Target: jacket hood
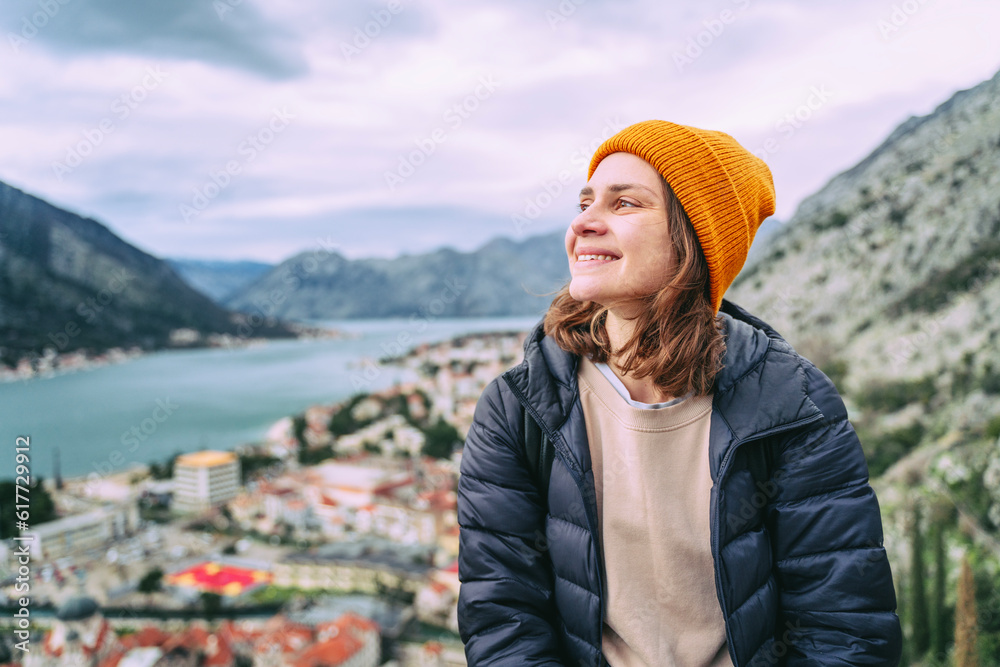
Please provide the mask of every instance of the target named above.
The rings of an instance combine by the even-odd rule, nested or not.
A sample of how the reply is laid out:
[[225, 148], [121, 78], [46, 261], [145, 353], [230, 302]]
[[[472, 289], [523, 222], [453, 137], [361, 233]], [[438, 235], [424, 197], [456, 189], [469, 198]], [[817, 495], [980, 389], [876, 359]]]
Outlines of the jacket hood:
[[[710, 455], [717, 467], [725, 453], [720, 443], [734, 444], [747, 439], [764, 435], [770, 430], [823, 417], [822, 412], [807, 394], [807, 379], [802, 357], [769, 325], [728, 300], [724, 298], [719, 312], [724, 323], [726, 350], [722, 359], [723, 367], [714, 382], [713, 410], [730, 433], [728, 438], [713, 437]], [[524, 343], [524, 361], [504, 374], [516, 386], [552, 432], [557, 432], [569, 417], [578, 396], [577, 373], [580, 357], [559, 347], [552, 338], [543, 333], [543, 318], [534, 327]]]

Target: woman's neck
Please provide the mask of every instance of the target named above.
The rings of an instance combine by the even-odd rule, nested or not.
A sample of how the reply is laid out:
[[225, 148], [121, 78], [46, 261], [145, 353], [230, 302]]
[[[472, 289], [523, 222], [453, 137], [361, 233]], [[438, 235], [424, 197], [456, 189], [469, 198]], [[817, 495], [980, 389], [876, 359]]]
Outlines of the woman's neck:
[[[676, 397], [664, 393], [655, 383], [651, 376], [637, 378], [632, 375], [625, 375], [620, 369], [620, 362], [623, 357], [619, 353], [628, 341], [634, 330], [634, 322], [626, 319], [626, 314], [613, 309], [608, 312], [605, 324], [612, 352], [609, 359], [608, 364], [625, 386], [633, 400], [645, 403], [656, 403], [669, 401]], [[634, 312], [627, 314], [628, 317], [634, 317]]]

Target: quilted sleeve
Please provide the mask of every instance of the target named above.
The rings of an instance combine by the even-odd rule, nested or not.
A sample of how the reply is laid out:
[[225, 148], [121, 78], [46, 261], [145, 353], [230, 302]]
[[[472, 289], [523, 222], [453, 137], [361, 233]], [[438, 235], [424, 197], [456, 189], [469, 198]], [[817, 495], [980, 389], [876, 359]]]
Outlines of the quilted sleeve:
[[779, 490], [767, 510], [766, 520], [772, 541], [779, 593], [779, 615], [775, 651], [787, 656], [787, 667], [826, 665], [861, 665], [896, 666], [900, 660], [902, 638], [890, 565], [885, 551], [879, 504], [871, 486], [862, 447], [833, 383], [810, 363], [805, 361], [810, 396], [824, 414], [825, 419], [787, 438], [776, 451], [774, 478]]
[[553, 623], [557, 613], [554, 607], [552, 574], [544, 552], [545, 509], [524, 461], [523, 444], [509, 431], [498, 378], [487, 386], [477, 404], [462, 455], [457, 501], [460, 541], [458, 563], [460, 586], [458, 605], [458, 623], [468, 662], [471, 667], [502, 666], [561, 666], [559, 641]]

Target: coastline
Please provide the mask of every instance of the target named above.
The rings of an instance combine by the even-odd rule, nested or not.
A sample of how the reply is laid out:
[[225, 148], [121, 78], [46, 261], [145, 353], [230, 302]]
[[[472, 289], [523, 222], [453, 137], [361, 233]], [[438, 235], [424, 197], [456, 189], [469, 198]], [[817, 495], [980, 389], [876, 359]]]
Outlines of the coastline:
[[[506, 328], [461, 334], [415, 345], [397, 355], [384, 355], [377, 360], [371, 358], [370, 363], [407, 368], [422, 378], [416, 382], [395, 383], [382, 389], [364, 393], [373, 398], [388, 401], [403, 392], [411, 392], [418, 388], [431, 392], [442, 390], [437, 383], [443, 380], [450, 389], [456, 377], [466, 377], [462, 392], [465, 406], [451, 405], [446, 411], [446, 420], [458, 427], [464, 436], [476, 398], [489, 377], [499, 372], [517, 359], [527, 332]], [[106, 492], [117, 486], [127, 487], [136, 474], [146, 479], [151, 466], [169, 463], [170, 456], [161, 460], [144, 463], [134, 461], [124, 468], [100, 475]], [[286, 414], [272, 424], [271, 429], [282, 421], [303, 417], [309, 413], [336, 410], [351, 402], [351, 396], [337, 401], [305, 404], [297, 411]], [[272, 455], [274, 443], [267, 436], [260, 442], [244, 442], [221, 449], [241, 455]], [[453, 374], [450, 361], [453, 353], [459, 353], [463, 359], [462, 365], [470, 363], [490, 369], [473, 379], [467, 368]], [[63, 476], [63, 482], [67, 487], [94, 488], [93, 471], [78, 475]], [[493, 348], [507, 340], [508, 349], [503, 355]], [[487, 350], [475, 349], [481, 345], [485, 345]], [[255, 344], [263, 344], [267, 340], [260, 340]], [[247, 347], [250, 343], [244, 343], [239, 347]], [[47, 485], [54, 480], [46, 478]]]
[[[46, 347], [42, 356], [34, 353], [20, 357], [14, 367], [0, 364], [0, 383], [10, 383], [35, 379], [45, 379], [70, 373], [80, 372], [129, 361], [151, 354], [167, 351], [216, 348], [237, 349], [266, 344], [273, 340], [285, 340], [284, 338], [242, 337], [226, 334], [213, 334], [204, 336], [192, 330], [181, 329], [172, 333], [170, 345], [149, 349], [133, 346], [127, 348], [115, 347], [96, 352], [88, 349], [82, 349], [57, 353], [53, 347]], [[355, 338], [358, 334], [345, 331], [295, 325], [296, 340], [307, 340], [329, 338]]]

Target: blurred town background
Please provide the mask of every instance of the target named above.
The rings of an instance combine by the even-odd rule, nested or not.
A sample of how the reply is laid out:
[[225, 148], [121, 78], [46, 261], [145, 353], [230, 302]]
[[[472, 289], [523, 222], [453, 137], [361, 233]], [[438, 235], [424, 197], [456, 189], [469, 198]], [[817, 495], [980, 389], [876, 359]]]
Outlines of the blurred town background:
[[671, 5], [571, 1], [474, 7], [395, 0], [333, 8], [314, 0], [280, 8], [244, 0], [179, 0], [167, 6], [109, 0], [12, 0], [0, 9], [5, 73], [0, 85], [0, 599], [0, 665], [441, 667], [466, 664], [456, 619], [458, 536], [455, 492], [465, 438], [484, 385], [522, 360], [524, 338], [569, 276], [563, 238], [589, 158], [600, 141], [632, 122], [655, 117], [728, 132], [772, 166], [780, 208], [757, 233], [749, 260], [726, 296], [772, 326], [837, 384], [864, 449], [880, 504], [905, 638], [904, 666], [1000, 666], [1000, 74], [994, 35], [1000, 7], [987, 1], [810, 4], [745, 0]]

